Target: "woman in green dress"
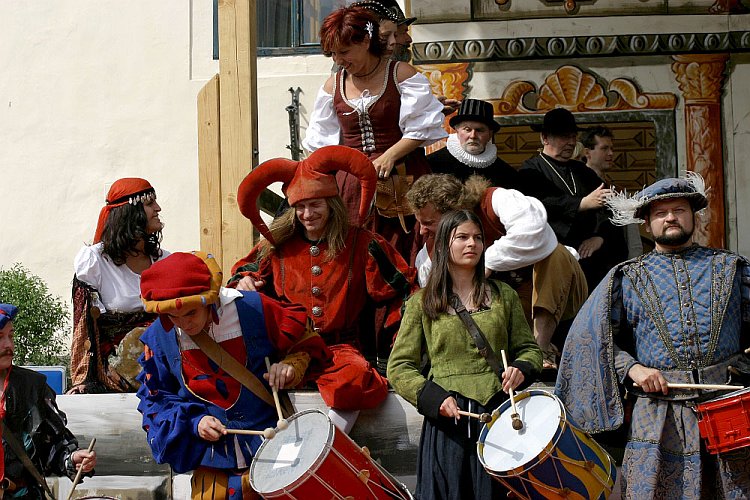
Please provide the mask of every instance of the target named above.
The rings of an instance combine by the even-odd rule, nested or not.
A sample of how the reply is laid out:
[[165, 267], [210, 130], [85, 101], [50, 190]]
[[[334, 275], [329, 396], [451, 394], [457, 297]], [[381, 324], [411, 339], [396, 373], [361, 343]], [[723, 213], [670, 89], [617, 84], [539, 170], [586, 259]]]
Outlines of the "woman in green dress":
[[[458, 414], [459, 409], [475, 413], [490, 412], [506, 399], [508, 390], [527, 387], [541, 371], [542, 355], [526, 320], [517, 294], [505, 283], [485, 279], [483, 233], [481, 223], [472, 211], [462, 210], [444, 214], [438, 227], [433, 257], [434, 265], [426, 286], [409, 299], [388, 364], [388, 377], [395, 390], [414, 405], [424, 417], [417, 470], [417, 497], [425, 499], [495, 499], [502, 489], [500, 483], [493, 481], [481, 465], [476, 453], [476, 443], [482, 423]], [[463, 304], [499, 358], [501, 349], [506, 351], [510, 362], [509, 369], [496, 373], [479, 351], [454, 307], [456, 297]]]

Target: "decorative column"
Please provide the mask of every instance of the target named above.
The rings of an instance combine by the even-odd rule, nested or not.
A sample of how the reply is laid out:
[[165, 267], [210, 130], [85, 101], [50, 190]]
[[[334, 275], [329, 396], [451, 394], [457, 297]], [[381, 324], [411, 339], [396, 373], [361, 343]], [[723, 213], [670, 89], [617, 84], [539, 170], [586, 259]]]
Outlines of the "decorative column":
[[[415, 67], [420, 72], [429, 80], [432, 92], [437, 96], [443, 96], [447, 98], [461, 101], [466, 97], [464, 94], [467, 89], [468, 83], [471, 78], [470, 63], [447, 63], [443, 64], [421, 64]], [[426, 153], [429, 154], [445, 146], [446, 140], [442, 140], [434, 143], [426, 148]], [[449, 123], [450, 116], [446, 116], [444, 122], [444, 127], [448, 133], [452, 132]]]
[[725, 210], [723, 140], [721, 100], [728, 54], [673, 55], [674, 62], [671, 67], [683, 96], [685, 104], [685, 122], [687, 165], [687, 170], [696, 172], [702, 175], [710, 189], [708, 198], [709, 202], [706, 212], [697, 223], [695, 237], [697, 242], [708, 246], [725, 248]]

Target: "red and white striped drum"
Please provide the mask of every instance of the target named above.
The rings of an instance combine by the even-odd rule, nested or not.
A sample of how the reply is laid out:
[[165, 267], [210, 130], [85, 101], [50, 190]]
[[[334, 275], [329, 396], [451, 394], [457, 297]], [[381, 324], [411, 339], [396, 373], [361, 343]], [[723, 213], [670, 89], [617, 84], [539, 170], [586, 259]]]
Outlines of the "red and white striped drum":
[[386, 471], [370, 458], [369, 452], [359, 446], [344, 433], [335, 427], [327, 415], [315, 409], [300, 412], [288, 418], [289, 428], [278, 432], [274, 438], [264, 441], [256, 453], [250, 468], [250, 484], [263, 498], [316, 499], [412, 499], [410, 492]]

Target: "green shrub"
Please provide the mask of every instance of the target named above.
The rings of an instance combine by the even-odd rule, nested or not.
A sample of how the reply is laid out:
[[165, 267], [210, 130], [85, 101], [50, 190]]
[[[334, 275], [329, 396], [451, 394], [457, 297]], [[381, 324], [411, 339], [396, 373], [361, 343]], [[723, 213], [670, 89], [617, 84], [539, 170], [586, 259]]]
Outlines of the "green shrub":
[[0, 269], [0, 303], [9, 303], [18, 307], [19, 311], [13, 322], [15, 333], [14, 341], [15, 345], [14, 364], [21, 365], [53, 365], [60, 364], [65, 346], [65, 334], [69, 325], [69, 316], [67, 308], [60, 298], [52, 296], [45, 282], [17, 262], [9, 269]]

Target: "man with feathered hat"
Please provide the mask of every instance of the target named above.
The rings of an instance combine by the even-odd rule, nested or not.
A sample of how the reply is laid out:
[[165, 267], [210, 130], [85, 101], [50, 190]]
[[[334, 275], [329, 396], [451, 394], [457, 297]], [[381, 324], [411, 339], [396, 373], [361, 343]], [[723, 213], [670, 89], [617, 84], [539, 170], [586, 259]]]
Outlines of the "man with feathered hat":
[[[277, 412], [268, 386], [281, 389], [296, 386], [317, 375], [330, 357], [321, 338], [308, 328], [305, 310], [297, 304], [282, 303], [254, 292], [242, 292], [221, 287], [222, 274], [217, 263], [210, 255], [200, 252], [187, 253], [177, 252], [158, 262], [142, 273], [140, 285], [145, 310], [159, 316], [140, 338], [146, 350], [139, 361], [143, 368], [137, 379], [141, 384], [137, 394], [149, 445], [157, 462], [170, 464], [176, 472], [192, 471], [192, 499], [232, 500], [258, 498], [249, 487], [248, 468], [262, 441], [259, 435], [229, 435], [227, 429], [263, 430], [277, 425]], [[270, 368], [265, 367], [264, 358], [269, 360]]]
[[694, 404], [723, 394], [713, 391], [669, 388], [668, 383], [726, 384], [730, 372], [748, 372], [750, 361], [743, 351], [748, 347], [750, 327], [750, 263], [743, 257], [727, 251], [700, 246], [692, 240], [699, 212], [708, 205], [703, 178], [690, 172], [684, 178], [661, 179], [630, 198], [622, 193], [607, 199], [615, 224], [645, 223], [655, 242], [655, 251], [615, 266], [587, 300], [570, 330], [559, 369], [555, 392], [564, 402], [573, 421], [591, 433], [617, 429], [625, 422], [624, 390], [633, 404], [623, 464], [622, 488], [626, 498], [745, 498], [750, 488], [750, 448], [709, 456], [701, 442]]
[[[265, 237], [246, 257], [235, 264], [230, 284], [241, 290], [257, 290], [274, 298], [302, 304], [313, 324], [333, 353], [333, 365], [316, 380], [322, 397], [331, 410], [329, 414], [334, 422], [348, 433], [360, 410], [377, 407], [387, 396], [387, 381], [365, 357], [376, 358], [385, 368], [393, 336], [398, 328], [402, 302], [415, 287], [415, 272], [384, 238], [361, 227], [371, 207], [377, 181], [372, 163], [363, 153], [344, 146], [327, 146], [317, 150], [306, 159], [299, 162], [281, 158], [266, 161], [248, 174], [239, 187], [238, 202], [241, 211]], [[283, 182], [290, 208], [267, 227], [257, 208], [257, 197], [272, 182]], [[360, 180], [361, 196], [358, 221], [350, 221], [333, 175], [337, 171], [348, 172]], [[384, 325], [375, 325], [374, 306], [385, 308]]]

